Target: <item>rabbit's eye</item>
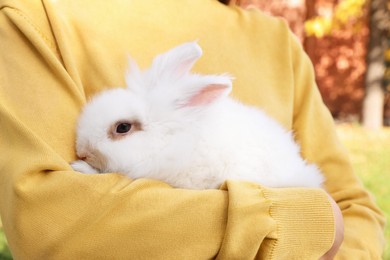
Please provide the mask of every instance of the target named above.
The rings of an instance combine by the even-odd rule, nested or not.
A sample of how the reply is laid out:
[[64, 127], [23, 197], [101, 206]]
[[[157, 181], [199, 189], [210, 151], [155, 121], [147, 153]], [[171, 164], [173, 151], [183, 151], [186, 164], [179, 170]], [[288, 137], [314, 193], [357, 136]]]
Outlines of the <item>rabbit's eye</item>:
[[109, 139], [114, 140], [120, 140], [120, 139], [128, 136], [138, 131], [142, 131], [143, 129], [141, 125], [142, 124], [137, 121], [132, 121], [122, 120], [124, 121], [119, 121], [111, 126], [108, 130], [107, 134]]
[[121, 123], [117, 125], [116, 129], [116, 133], [117, 133], [121, 134], [126, 133], [130, 131], [132, 125], [129, 123]]

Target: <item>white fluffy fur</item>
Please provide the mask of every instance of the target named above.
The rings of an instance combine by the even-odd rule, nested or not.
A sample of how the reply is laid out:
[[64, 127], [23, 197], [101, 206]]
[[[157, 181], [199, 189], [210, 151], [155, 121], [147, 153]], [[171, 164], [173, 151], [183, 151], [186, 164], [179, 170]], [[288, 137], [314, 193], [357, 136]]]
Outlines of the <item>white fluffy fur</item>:
[[[77, 132], [77, 152], [80, 157], [94, 157], [94, 168], [81, 160], [71, 163], [74, 169], [83, 172], [121, 172], [132, 178], [152, 178], [166, 182], [176, 187], [195, 189], [218, 188], [226, 179], [246, 180], [272, 187], [304, 186], [311, 187], [320, 187], [324, 179], [315, 165], [306, 163], [300, 156], [300, 149], [293, 139], [292, 134], [284, 129], [274, 120], [258, 109], [246, 106], [227, 96], [231, 89], [231, 78], [226, 75], [198, 75], [189, 73], [192, 66], [202, 54], [200, 47], [194, 42], [186, 43], [156, 57], [150, 69], [141, 72], [134, 61], [130, 61], [130, 69], [126, 78], [128, 86], [126, 89], [114, 89], [103, 92], [86, 105], [80, 117]], [[118, 140], [111, 140], [107, 134], [111, 126], [121, 120], [140, 122], [142, 130], [134, 132]], [[211, 86], [219, 86], [210, 97], [207, 89]]]

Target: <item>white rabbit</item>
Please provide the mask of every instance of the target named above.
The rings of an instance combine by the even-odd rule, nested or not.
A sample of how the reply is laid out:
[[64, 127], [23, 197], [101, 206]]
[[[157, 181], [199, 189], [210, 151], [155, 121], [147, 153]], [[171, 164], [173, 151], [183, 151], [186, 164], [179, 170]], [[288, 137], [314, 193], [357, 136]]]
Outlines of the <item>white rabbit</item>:
[[228, 97], [232, 87], [231, 77], [227, 75], [199, 75], [190, 73], [191, 67], [202, 54], [201, 48], [194, 41], [180, 45], [156, 57], [148, 70], [141, 71], [134, 62], [130, 60], [130, 68], [126, 78], [127, 88], [121, 88], [105, 91], [91, 100], [85, 107], [79, 119], [77, 131], [77, 155], [82, 159], [71, 163], [74, 170], [86, 173], [115, 172], [123, 173], [132, 178], [150, 178], [163, 181], [175, 187], [195, 189], [217, 188], [227, 179], [250, 181], [271, 187], [289, 187], [293, 186], [320, 187], [324, 179], [315, 165], [306, 163], [300, 156], [300, 149], [293, 139], [292, 134], [284, 129], [274, 120], [258, 109], [246, 106]]

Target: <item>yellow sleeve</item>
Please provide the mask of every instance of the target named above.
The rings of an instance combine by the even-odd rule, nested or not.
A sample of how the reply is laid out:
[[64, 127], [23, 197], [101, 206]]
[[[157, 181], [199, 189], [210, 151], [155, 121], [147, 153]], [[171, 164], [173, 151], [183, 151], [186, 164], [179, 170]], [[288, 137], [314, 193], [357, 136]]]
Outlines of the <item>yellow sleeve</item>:
[[292, 43], [292, 54], [295, 82], [293, 125], [295, 135], [302, 148], [302, 153], [306, 159], [319, 165], [326, 178], [325, 186], [327, 190], [338, 204], [342, 211], [344, 219], [345, 231], [344, 241], [335, 259], [380, 259], [384, 248], [384, 217], [376, 205], [373, 197], [363, 186], [354, 173], [346, 151], [339, 141], [336, 133], [332, 116], [324, 104], [314, 81], [313, 70], [308, 58], [303, 52], [299, 44], [293, 38]]
[[[149, 5], [146, 1], [49, 1], [0, 1], [0, 212], [6, 234], [15, 259], [199, 259], [252, 259], [258, 257], [301, 259], [316, 259], [325, 253], [332, 244], [334, 233], [333, 217], [326, 193], [319, 189], [272, 189], [245, 182], [229, 182], [220, 190], [193, 191], [173, 188], [161, 182], [146, 179], [132, 180], [117, 174], [85, 175], [73, 172], [68, 163], [75, 159], [74, 146], [74, 127], [80, 109], [90, 95], [109, 86], [123, 85], [124, 59], [127, 45], [132, 46], [132, 51], [139, 50], [138, 57], [145, 56], [145, 63], [161, 48], [147, 49], [137, 34], [125, 34], [126, 30], [140, 30], [136, 22], [149, 17], [147, 12], [160, 8], [163, 21], [156, 23], [166, 28], [166, 19], [185, 19], [188, 14], [177, 13], [176, 7], [186, 10], [178, 1], [156, 1]], [[191, 1], [190, 12], [206, 3], [210, 3], [210, 10], [228, 10], [219, 4], [208, 0], [203, 2]], [[171, 36], [183, 41], [181, 28], [172, 26]], [[158, 37], [168, 32], [146, 32], [143, 28], [143, 36]], [[213, 39], [204, 39], [204, 44], [212, 47]], [[149, 47], [159, 46], [155, 40]], [[173, 42], [163, 41], [166, 47]], [[195, 35], [186, 35], [191, 41]], [[81, 31], [77, 24], [84, 24]], [[131, 17], [137, 12], [140, 17]]]

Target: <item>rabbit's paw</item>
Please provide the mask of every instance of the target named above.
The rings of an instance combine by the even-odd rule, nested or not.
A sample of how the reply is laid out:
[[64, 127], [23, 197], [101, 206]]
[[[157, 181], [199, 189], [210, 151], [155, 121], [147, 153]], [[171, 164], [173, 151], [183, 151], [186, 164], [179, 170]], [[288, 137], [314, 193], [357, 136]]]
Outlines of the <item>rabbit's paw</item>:
[[82, 160], [78, 160], [70, 163], [70, 164], [74, 171], [81, 172], [79, 173], [92, 174], [99, 173], [96, 169], [91, 166], [86, 162]]

